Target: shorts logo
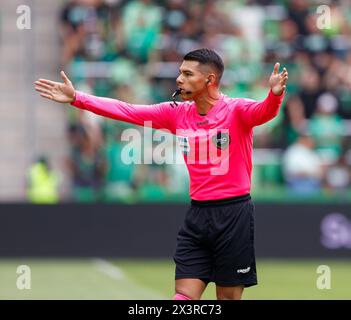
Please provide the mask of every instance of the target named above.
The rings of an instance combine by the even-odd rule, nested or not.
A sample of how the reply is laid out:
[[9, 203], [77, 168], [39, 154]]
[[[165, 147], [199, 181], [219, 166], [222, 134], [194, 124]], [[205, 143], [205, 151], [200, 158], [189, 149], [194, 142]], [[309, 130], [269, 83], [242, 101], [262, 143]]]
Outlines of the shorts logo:
[[220, 132], [218, 132], [217, 135], [212, 137], [212, 141], [218, 149], [219, 149], [223, 150], [227, 148], [230, 143], [230, 137], [228, 133]]
[[242, 274], [247, 273], [249, 272], [251, 268], [249, 267], [245, 268], [247, 269], [239, 269], [238, 268], [237, 273], [244, 273]]

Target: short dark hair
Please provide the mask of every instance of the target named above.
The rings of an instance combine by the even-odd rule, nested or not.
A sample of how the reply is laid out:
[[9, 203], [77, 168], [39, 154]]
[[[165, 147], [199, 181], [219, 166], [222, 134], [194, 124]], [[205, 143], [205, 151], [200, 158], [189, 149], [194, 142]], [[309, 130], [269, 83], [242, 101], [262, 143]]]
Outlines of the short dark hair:
[[223, 74], [224, 69], [224, 65], [222, 60], [220, 56], [214, 51], [210, 49], [205, 48], [201, 48], [190, 52], [185, 55], [183, 59], [183, 60], [192, 61], [197, 61], [201, 64], [208, 65], [214, 67], [217, 72], [218, 78], [218, 82], [219, 82]]

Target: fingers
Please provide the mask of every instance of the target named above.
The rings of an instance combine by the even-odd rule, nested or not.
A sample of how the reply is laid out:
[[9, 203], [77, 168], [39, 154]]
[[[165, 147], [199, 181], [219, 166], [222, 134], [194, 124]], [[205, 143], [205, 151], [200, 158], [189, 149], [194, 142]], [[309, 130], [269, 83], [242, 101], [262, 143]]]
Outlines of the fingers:
[[275, 63], [273, 71], [273, 74], [278, 74], [280, 66], [280, 63], [278, 62], [276, 63]]
[[71, 82], [64, 72], [65, 71], [61, 71], [60, 74], [61, 74], [61, 78], [62, 78], [65, 84], [70, 84]]
[[286, 83], [288, 79], [288, 73], [286, 68], [284, 67], [282, 72], [281, 74], [281, 78], [283, 83], [286, 84]]
[[287, 75], [286, 76], [288, 75], [287, 69], [284, 67], [282, 72], [281, 73], [282, 77], [283, 76]]
[[48, 96], [52, 97], [52, 95], [51, 90], [49, 90], [40, 86], [36, 86], [35, 89], [37, 91], [41, 93], [42, 94], [48, 95]]
[[53, 88], [54, 87], [43, 82], [37, 81], [35, 81], [35, 85], [49, 90]]
[[38, 80], [34, 83], [39, 84], [45, 84], [51, 87], [54, 87], [56, 84], [57, 83], [50, 80], [44, 79], [40, 79]]
[[52, 100], [53, 99], [52, 96], [44, 93], [40, 93], [40, 97], [41, 96], [48, 99]]

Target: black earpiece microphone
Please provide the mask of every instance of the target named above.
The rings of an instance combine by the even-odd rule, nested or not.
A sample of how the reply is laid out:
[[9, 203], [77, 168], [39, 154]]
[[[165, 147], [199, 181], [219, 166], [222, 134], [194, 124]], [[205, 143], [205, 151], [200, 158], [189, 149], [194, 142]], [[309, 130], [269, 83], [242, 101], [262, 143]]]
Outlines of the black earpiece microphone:
[[176, 97], [178, 95], [181, 93], [181, 89], [177, 89], [172, 95], [172, 99], [173, 103], [172, 101], [171, 105], [173, 108], [177, 106]]
[[[181, 93], [183, 89], [177, 89], [172, 95], [172, 99], [173, 103], [172, 101], [171, 105], [173, 108], [177, 106], [178, 105], [176, 101], [176, 97], [181, 94]], [[192, 94], [192, 91], [185, 91], [185, 94]]]

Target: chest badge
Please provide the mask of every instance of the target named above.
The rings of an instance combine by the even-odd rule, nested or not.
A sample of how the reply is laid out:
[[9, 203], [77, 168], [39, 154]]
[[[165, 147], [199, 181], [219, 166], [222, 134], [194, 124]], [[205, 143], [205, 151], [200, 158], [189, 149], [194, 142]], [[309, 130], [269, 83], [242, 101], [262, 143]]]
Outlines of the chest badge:
[[218, 132], [216, 136], [215, 134], [212, 138], [212, 141], [217, 148], [218, 149], [225, 150], [229, 145], [231, 141], [230, 138], [229, 134], [224, 132]]

